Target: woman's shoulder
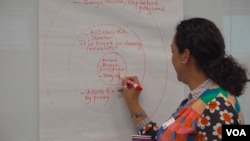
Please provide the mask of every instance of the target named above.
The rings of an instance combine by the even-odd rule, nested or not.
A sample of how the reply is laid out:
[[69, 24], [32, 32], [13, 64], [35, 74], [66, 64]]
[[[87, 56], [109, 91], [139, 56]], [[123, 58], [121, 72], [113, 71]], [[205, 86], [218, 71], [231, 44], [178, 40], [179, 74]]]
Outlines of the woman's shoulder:
[[239, 102], [238, 102], [237, 98], [232, 95], [228, 92], [222, 88], [220, 87], [214, 87], [207, 90], [193, 103], [192, 108], [195, 110], [199, 111], [200, 115], [204, 111], [206, 107], [213, 108], [220, 106], [220, 110], [227, 108], [231, 109], [237, 112], [238, 113], [241, 111]]
[[215, 87], [213, 87], [206, 90], [199, 98], [200, 100], [206, 104], [207, 104], [213, 100], [218, 99], [216, 98], [221, 98], [225, 99], [225, 100], [229, 98], [229, 97], [232, 98], [232, 95], [230, 94], [225, 90], [221, 87], [217, 86]]

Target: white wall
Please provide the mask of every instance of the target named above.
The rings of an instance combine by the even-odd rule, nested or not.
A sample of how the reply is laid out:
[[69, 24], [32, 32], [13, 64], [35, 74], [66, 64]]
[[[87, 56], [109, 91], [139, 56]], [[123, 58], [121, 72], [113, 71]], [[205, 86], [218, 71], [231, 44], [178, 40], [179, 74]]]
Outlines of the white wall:
[[[39, 141], [38, 128], [38, 113], [39, 115], [38, 106], [39, 99], [38, 98], [38, 48], [38, 0], [1, 0], [0, 5], [0, 73], [0, 141]], [[185, 18], [199, 16], [211, 19], [218, 25], [225, 35], [228, 52], [232, 54], [242, 62], [247, 64], [248, 68], [250, 67], [249, 62], [250, 50], [247, 42], [250, 36], [250, 32], [246, 25], [250, 25], [250, 0], [184, 0], [184, 14]], [[248, 107], [248, 102], [250, 91], [249, 87], [246, 90], [246, 94], [239, 99], [242, 105], [243, 112], [245, 113], [245, 119], [247, 124], [250, 124], [250, 113]]]
[[1, 0], [0, 3], [0, 141], [38, 141], [38, 27], [37, 23], [38, 7], [38, 0]]

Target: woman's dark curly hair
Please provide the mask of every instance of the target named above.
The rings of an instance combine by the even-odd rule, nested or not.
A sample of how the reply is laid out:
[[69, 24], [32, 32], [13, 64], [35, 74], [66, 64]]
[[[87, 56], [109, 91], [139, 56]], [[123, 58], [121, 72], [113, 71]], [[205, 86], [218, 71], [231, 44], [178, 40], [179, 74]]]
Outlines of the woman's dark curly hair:
[[197, 66], [211, 79], [223, 88], [228, 91], [235, 96], [239, 96], [243, 94], [244, 90], [247, 80], [246, 68], [241, 65], [231, 56], [225, 54], [225, 45], [223, 37], [221, 33], [215, 24], [207, 19], [201, 18], [193, 18], [181, 21], [179, 25], [177, 25], [176, 29], [175, 42], [177, 46], [180, 53], [183, 53], [184, 49], [189, 49], [190, 53], [196, 60]]

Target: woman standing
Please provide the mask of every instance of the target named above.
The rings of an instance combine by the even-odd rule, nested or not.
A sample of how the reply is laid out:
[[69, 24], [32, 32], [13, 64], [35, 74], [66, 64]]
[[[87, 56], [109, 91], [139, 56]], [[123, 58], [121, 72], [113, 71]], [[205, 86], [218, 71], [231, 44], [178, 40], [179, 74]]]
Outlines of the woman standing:
[[209, 141], [222, 139], [222, 125], [239, 124], [243, 124], [243, 116], [238, 102], [236, 98], [244, 93], [244, 90], [247, 79], [246, 70], [231, 56], [225, 54], [225, 45], [223, 37], [221, 33], [214, 23], [204, 18], [193, 18], [191, 19], [183, 20], [177, 25], [175, 34], [171, 45], [172, 57], [172, 63], [177, 74], [177, 79], [187, 85], [190, 89], [190, 93], [188, 97], [182, 101], [177, 109], [169, 118], [165, 123], [159, 126], [152, 120], [147, 115], [138, 101], [140, 93], [141, 92], [127, 86], [127, 79], [134, 81], [136, 83], [141, 84], [136, 76], [129, 76], [123, 79], [123, 86], [122, 91], [128, 108], [131, 114], [131, 117], [138, 131], [138, 134], [151, 136], [152, 140], [162, 141], [207, 140]]

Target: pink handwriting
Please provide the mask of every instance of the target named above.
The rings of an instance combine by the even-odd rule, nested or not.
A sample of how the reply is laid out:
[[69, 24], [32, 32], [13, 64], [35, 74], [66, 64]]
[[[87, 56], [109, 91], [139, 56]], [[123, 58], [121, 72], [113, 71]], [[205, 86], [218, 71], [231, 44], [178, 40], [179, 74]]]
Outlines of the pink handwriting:
[[106, 88], [92, 89], [88, 89], [80, 93], [83, 95], [83, 98], [85, 102], [87, 105], [89, 104], [102, 103], [100, 102], [104, 103], [105, 106], [109, 101], [112, 94], [116, 92], [115, 91], [112, 87], [108, 87]]
[[[119, 47], [123, 46], [127, 48], [136, 48], [137, 50], [141, 50], [142, 48], [142, 44], [140, 41], [136, 40], [131, 40], [125, 39], [130, 37], [129, 33], [124, 29], [119, 27], [118, 28], [115, 26], [108, 26], [110, 27], [97, 28], [93, 28], [82, 35], [78, 40], [78, 44], [83, 47], [85, 48], [86, 52], [103, 51], [114, 51]], [[119, 38], [122, 38], [122, 40], [120, 39], [119, 41]]]
[[117, 58], [104, 58], [100, 59], [100, 60], [98, 64], [98, 72], [99, 76], [98, 77], [104, 80], [110, 81], [109, 82], [114, 80], [115, 79], [120, 79], [122, 73], [123, 75], [126, 70], [126, 68], [125, 67], [120, 65], [121, 62], [118, 62]]
[[166, 12], [166, 11], [165, 7], [161, 4], [159, 4], [158, 0], [81, 0], [76, 0], [72, 3], [77, 4], [81, 4], [81, 3], [88, 6], [94, 6], [96, 8], [100, 8], [101, 6], [108, 5], [127, 5], [135, 7], [138, 13], [142, 13], [144, 12], [150, 15], [154, 12]]
[[149, 15], [151, 15], [153, 11], [165, 12], [165, 7], [161, 6], [158, 4], [158, 0], [126, 0], [128, 1], [128, 5], [132, 5], [135, 6], [135, 7], [139, 14], [140, 13], [145, 12]]

